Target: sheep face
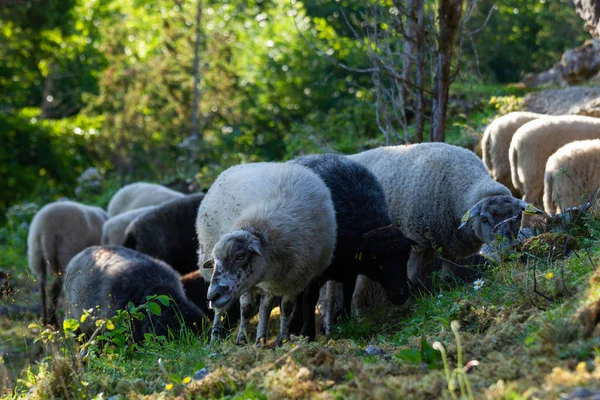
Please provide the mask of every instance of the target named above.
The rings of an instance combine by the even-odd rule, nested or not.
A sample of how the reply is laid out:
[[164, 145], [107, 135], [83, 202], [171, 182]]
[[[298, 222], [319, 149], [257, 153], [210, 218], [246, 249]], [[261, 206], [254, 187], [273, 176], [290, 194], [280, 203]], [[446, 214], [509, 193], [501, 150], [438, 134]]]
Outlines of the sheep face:
[[[459, 229], [463, 228], [467, 223], [472, 222], [471, 226], [478, 239], [485, 243], [491, 243], [498, 241], [508, 243], [513, 243], [517, 236], [521, 222], [522, 217], [522, 213], [528, 205], [528, 203], [510, 196], [499, 195], [486, 198], [478, 202], [467, 212]], [[537, 213], [540, 210], [535, 209]]]
[[260, 282], [267, 272], [267, 263], [261, 249], [262, 245], [260, 240], [257, 236], [246, 231], [242, 230], [224, 235], [214, 247], [212, 255], [212, 265], [214, 269], [207, 296], [211, 307], [220, 310], [227, 309], [240, 295]]
[[403, 304], [408, 300], [410, 293], [407, 272], [407, 264], [412, 246], [417, 243], [405, 237], [399, 229], [391, 225], [372, 230], [363, 235], [363, 242], [359, 253], [359, 258], [365, 257], [368, 267], [364, 269], [365, 275], [381, 284], [387, 292], [387, 296], [390, 301], [397, 305]]

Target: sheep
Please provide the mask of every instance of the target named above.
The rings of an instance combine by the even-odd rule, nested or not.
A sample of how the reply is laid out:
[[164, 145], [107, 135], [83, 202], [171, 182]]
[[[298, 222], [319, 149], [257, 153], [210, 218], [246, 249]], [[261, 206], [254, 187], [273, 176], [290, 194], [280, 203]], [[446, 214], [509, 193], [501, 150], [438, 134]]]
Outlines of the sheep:
[[543, 114], [528, 112], [513, 112], [497, 118], [489, 124], [485, 130], [481, 143], [482, 147], [482, 157], [485, 165], [493, 179], [509, 188], [513, 194], [518, 194], [516, 188], [512, 185], [510, 165], [508, 155], [511, 140], [516, 130], [526, 123], [544, 116]]
[[578, 206], [589, 199], [586, 198], [600, 187], [600, 140], [585, 140], [572, 142], [562, 147], [549, 158], [546, 164], [544, 182], [544, 205], [546, 212], [550, 214], [561, 213], [567, 208]]
[[117, 191], [110, 201], [108, 207], [108, 216], [113, 217], [127, 211], [135, 209], [154, 205], [158, 205], [174, 199], [183, 197], [184, 194], [170, 189], [161, 185], [143, 182], [136, 182], [138, 183], [128, 184]]
[[291, 162], [305, 166], [317, 174], [325, 183], [330, 190], [336, 214], [337, 232], [336, 246], [332, 264], [306, 287], [303, 298], [303, 313], [304, 323], [302, 334], [310, 339], [315, 338], [315, 310], [318, 300], [320, 287], [330, 280], [344, 283], [345, 311], [350, 314], [351, 298], [357, 275], [362, 274], [381, 283], [386, 290], [389, 299], [395, 304], [402, 304], [408, 299], [409, 289], [406, 274], [406, 266], [412, 245], [417, 244], [406, 238], [401, 231], [394, 227], [385, 200], [383, 189], [373, 174], [364, 166], [341, 155], [329, 154], [321, 154], [296, 158]]
[[198, 208], [205, 195], [201, 193], [175, 199], [163, 204], [133, 220], [126, 230], [123, 245], [164, 261], [181, 274], [185, 274], [198, 269], [198, 262], [197, 255], [198, 243], [195, 231], [195, 222]]
[[123, 245], [125, 238], [125, 232], [130, 223], [139, 216], [155, 208], [155, 206], [148, 206], [127, 211], [110, 218], [104, 223], [102, 230], [102, 234], [101, 245]]
[[523, 194], [523, 200], [539, 206], [543, 205], [544, 183], [544, 171], [549, 157], [561, 147], [566, 144], [577, 140], [594, 139], [600, 139], [600, 119], [581, 116], [562, 116], [558, 117], [546, 117], [529, 122], [518, 129], [513, 138], [509, 151], [512, 178], [513, 184]]
[[[108, 219], [108, 215], [103, 209], [70, 201], [59, 201], [46, 205], [36, 213], [29, 228], [27, 242], [27, 253], [29, 268], [36, 277], [39, 285], [42, 305], [42, 320], [44, 324], [57, 324], [57, 305], [61, 290], [64, 269], [69, 261], [78, 253], [86, 247], [100, 244], [103, 224]], [[50, 308], [47, 308], [46, 279], [48, 274], [55, 275], [55, 280], [51, 289]]]
[[[156, 295], [169, 295], [176, 304], [162, 309], [160, 315], [156, 316], [149, 314], [153, 318], [145, 317], [140, 321], [134, 320], [132, 328], [132, 338], [136, 341], [141, 341], [144, 337], [144, 333], [167, 334], [168, 330], [178, 330], [181, 326], [179, 315], [187, 325], [200, 329], [208, 320], [202, 311], [186, 297], [179, 275], [166, 263], [122, 246], [109, 245], [89, 247], [78, 254], [68, 264], [65, 273], [65, 292], [68, 316], [79, 321], [85, 310], [94, 309], [99, 306], [94, 313], [94, 318], [107, 319], [115, 315], [117, 311], [125, 309], [130, 302], [137, 306], [147, 302], [147, 296]], [[81, 325], [83, 333], [91, 335], [95, 327], [92, 320]]]
[[[512, 197], [509, 189], [491, 178], [481, 160], [472, 151], [443, 143], [424, 143], [413, 145], [381, 147], [348, 157], [361, 163], [371, 170], [383, 187], [390, 214], [395, 225], [409, 238], [416, 242], [410, 255], [408, 271], [411, 284], [423, 284], [422, 265], [432, 260], [437, 252], [449, 260], [466, 257], [477, 252], [483, 243], [492, 243], [497, 236], [512, 240], [517, 235], [523, 210], [528, 206], [526, 202]], [[450, 270], [450, 263], [444, 260], [443, 271], [447, 275]]]
[[199, 208], [196, 224], [199, 247], [199, 262], [203, 276], [212, 276], [207, 298], [217, 311], [213, 328], [213, 339], [219, 336], [219, 313], [227, 308], [240, 296], [241, 309], [240, 336], [244, 336], [247, 328], [249, 311], [252, 307], [251, 296], [254, 286], [265, 294], [261, 300], [257, 340], [259, 346], [266, 341], [268, 319], [274, 296], [281, 296], [280, 330], [276, 345], [280, 346], [289, 335], [289, 322], [295, 306], [295, 297], [311, 280], [322, 273], [330, 263], [335, 246], [336, 234], [335, 212], [329, 190], [320, 178], [308, 169], [297, 164], [265, 163], [237, 165], [221, 173], [209, 190]]

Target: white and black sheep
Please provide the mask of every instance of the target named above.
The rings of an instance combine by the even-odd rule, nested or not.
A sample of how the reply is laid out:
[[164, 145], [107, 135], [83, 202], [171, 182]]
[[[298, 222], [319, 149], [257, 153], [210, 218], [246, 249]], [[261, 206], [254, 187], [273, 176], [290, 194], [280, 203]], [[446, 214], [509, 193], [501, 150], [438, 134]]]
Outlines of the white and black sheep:
[[489, 124], [485, 130], [482, 140], [482, 159], [491, 176], [498, 182], [508, 187], [515, 195], [517, 191], [512, 184], [509, 157], [509, 150], [512, 137], [519, 128], [526, 123], [544, 116], [543, 114], [517, 111], [507, 114], [496, 119]]
[[[199, 330], [208, 320], [202, 311], [186, 297], [179, 275], [167, 264], [144, 254], [119, 246], [95, 246], [86, 249], [73, 258], [68, 265], [65, 272], [65, 293], [69, 317], [79, 321], [84, 311], [99, 308], [94, 317], [104, 319], [111, 318], [118, 310], [125, 309], [130, 302], [137, 306], [147, 302], [147, 296], [156, 295], [169, 295], [176, 304], [162, 308], [159, 317], [151, 314], [140, 320], [133, 320], [132, 338], [136, 341], [144, 339], [144, 333], [154, 333], [158, 335], [165, 335], [169, 329], [175, 331], [181, 328], [182, 322]], [[82, 324], [82, 330], [90, 336], [95, 325], [91, 323]]]
[[[267, 163], [237, 165], [221, 173], [209, 190], [199, 208], [196, 226], [199, 244], [199, 255], [202, 271], [211, 264], [213, 270], [208, 296], [212, 306], [218, 311], [225, 310], [242, 294], [242, 322], [245, 316], [244, 309], [252, 306], [246, 293], [256, 287], [268, 296], [282, 296], [281, 304], [280, 333], [276, 343], [280, 345], [289, 333], [289, 322], [294, 309], [296, 296], [314, 278], [322, 273], [330, 263], [335, 246], [336, 234], [335, 213], [329, 190], [320, 178], [308, 169], [297, 164]], [[257, 338], [257, 344], [266, 339], [268, 318], [260, 311]], [[212, 334], [218, 334], [219, 319], [217, 314]], [[246, 326], [241, 323], [241, 331]]]
[[[409, 277], [412, 283], [424, 282], [421, 273], [423, 264], [431, 261], [437, 252], [451, 261], [476, 253], [484, 243], [494, 243], [498, 237], [512, 240], [518, 233], [522, 212], [528, 204], [511, 196], [510, 190], [490, 177], [481, 160], [472, 152], [466, 149], [442, 143], [425, 143], [413, 145], [381, 147], [348, 157], [368, 167], [378, 179], [384, 190], [390, 214], [397, 227], [409, 238], [416, 242], [409, 260]], [[444, 269], [448, 274], [451, 266], [445, 261]]]
[[581, 116], [562, 116], [558, 117], [545, 117], [530, 122], [522, 126], [515, 134], [511, 143], [509, 153], [513, 185], [522, 193], [525, 201], [541, 206], [543, 202], [544, 188], [544, 173], [548, 159], [553, 154], [560, 148], [566, 144], [577, 140], [600, 139], [600, 119]]
[[141, 252], [166, 262], [182, 275], [198, 269], [198, 242], [195, 231], [195, 224], [198, 208], [205, 194], [200, 193], [169, 201], [138, 217], [130, 224], [125, 233], [124, 246]]
[[138, 183], [129, 184], [118, 190], [112, 198], [108, 206], [108, 213], [111, 218], [124, 212], [135, 209], [149, 206], [158, 205], [174, 199], [183, 197], [185, 195], [161, 185], [143, 182], [136, 182]]
[[386, 290], [389, 299], [395, 304], [403, 304], [409, 297], [410, 293], [406, 271], [407, 263], [412, 246], [416, 243], [406, 238], [398, 228], [394, 227], [387, 206], [383, 189], [373, 174], [364, 166], [341, 155], [324, 154], [300, 157], [292, 161], [308, 168], [318, 175], [325, 183], [330, 191], [336, 214], [337, 232], [336, 246], [332, 263], [323, 273], [309, 284], [304, 291], [302, 312], [304, 321], [302, 334], [314, 340], [315, 335], [315, 308], [318, 301], [320, 288], [330, 279], [344, 284], [344, 298], [345, 310], [349, 315], [351, 308], [351, 300], [357, 276], [361, 274], [381, 283]]
[[544, 191], [544, 205], [547, 213], [551, 214], [560, 213], [569, 208], [578, 206], [588, 201], [590, 196], [600, 188], [600, 139], [572, 142], [562, 147], [549, 158], [546, 165]]
[[[60, 201], [48, 204], [38, 211], [34, 217], [29, 228], [27, 243], [27, 252], [29, 268], [36, 277], [39, 285], [42, 304], [42, 320], [44, 324], [50, 323], [57, 324], [57, 304], [61, 289], [64, 269], [72, 257], [87, 247], [100, 244], [103, 224], [108, 218], [107, 212], [98, 207], [93, 207], [70, 201]], [[52, 275], [56, 278], [51, 289], [50, 308], [47, 307], [46, 282], [48, 274]]]
[[110, 218], [104, 223], [102, 230], [102, 236], [101, 245], [123, 245], [125, 238], [125, 232], [130, 223], [138, 217], [154, 208], [156, 206], [148, 206], [127, 211]]

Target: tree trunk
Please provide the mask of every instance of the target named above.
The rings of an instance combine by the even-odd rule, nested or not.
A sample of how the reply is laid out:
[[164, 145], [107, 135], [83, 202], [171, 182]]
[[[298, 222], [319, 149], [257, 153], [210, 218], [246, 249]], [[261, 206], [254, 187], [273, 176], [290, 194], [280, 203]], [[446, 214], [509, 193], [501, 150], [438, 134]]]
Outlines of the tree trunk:
[[[401, 75], [403, 80], [402, 85], [402, 95], [407, 106], [413, 102], [413, 89], [412, 84], [416, 57], [416, 34], [417, 26], [416, 7], [420, 0], [406, 0], [406, 22], [403, 37], [403, 54], [402, 71]], [[396, 5], [397, 9], [400, 5]]]
[[445, 138], [446, 117], [449, 89], [451, 82], [451, 65], [454, 43], [457, 33], [460, 28], [460, 23], [462, 15], [463, 0], [439, 0], [438, 7], [438, 25], [437, 40], [438, 44], [437, 49], [437, 57], [436, 70], [434, 80], [434, 90], [432, 112], [431, 140], [435, 142], [443, 142]]
[[[195, 22], [196, 32], [196, 36], [194, 50], [193, 78], [194, 84], [194, 94], [192, 108], [191, 133], [191, 138], [197, 142], [199, 138], [199, 106], [200, 100], [199, 77], [199, 65], [200, 61], [199, 57], [201, 37], [201, 26], [202, 4], [202, 0], [197, 0], [197, 10]], [[196, 147], [194, 144], [192, 151], [192, 155], [195, 156]]]
[[416, 78], [415, 82], [416, 86], [415, 99], [415, 142], [419, 143], [423, 141], [424, 123], [425, 116], [424, 103], [424, 83], [425, 55], [425, 36], [426, 34], [424, 22], [424, 7], [423, 0], [410, 0], [415, 2], [415, 14], [417, 18], [417, 22], [415, 36], [416, 72]]

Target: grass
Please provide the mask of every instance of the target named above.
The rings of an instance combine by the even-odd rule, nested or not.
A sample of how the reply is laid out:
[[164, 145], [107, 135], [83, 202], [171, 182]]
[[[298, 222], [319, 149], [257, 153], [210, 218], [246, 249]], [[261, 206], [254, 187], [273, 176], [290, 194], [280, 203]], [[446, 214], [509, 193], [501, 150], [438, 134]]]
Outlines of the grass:
[[[92, 345], [89, 355], [82, 361], [78, 360], [75, 339], [56, 334], [52, 343], [32, 342], [40, 333], [27, 328], [28, 323], [38, 317], [25, 313], [0, 319], [3, 350], [24, 355], [11, 361], [15, 367], [33, 362], [21, 371], [10, 372], [7, 362], [3, 368], [9, 382], [4, 392], [7, 397], [60, 398], [148, 398], [157, 396], [169, 398], [222, 398], [245, 399], [290, 398], [452, 398], [439, 354], [431, 347], [437, 340], [446, 348], [449, 371], [458, 365], [456, 339], [451, 328], [451, 321], [459, 322], [463, 364], [475, 359], [480, 363], [466, 375], [476, 398], [553, 398], [580, 385], [599, 388], [600, 338], [584, 336], [577, 317], [583, 308], [600, 300], [600, 286], [591, 277], [600, 259], [597, 237], [600, 232], [597, 221], [589, 220], [577, 239], [579, 250], [566, 258], [557, 257], [546, 263], [520, 252], [484, 272], [482, 287], [477, 290], [471, 282], [436, 283], [433, 292], [419, 295], [409, 304], [399, 307], [384, 306], [376, 310], [364, 322], [351, 319], [337, 325], [332, 339], [319, 336], [313, 344], [298, 338], [278, 349], [234, 345], [232, 336], [216, 346], [208, 345], [206, 332], [199, 339], [186, 329], [178, 336], [163, 339], [155, 337], [137, 346]], [[37, 294], [31, 288], [17, 287], [19, 291], [9, 299], [17, 304], [35, 303]], [[201, 368], [207, 368], [208, 376], [201, 380], [193, 380], [194, 373]], [[376, 345], [384, 355], [371, 355], [366, 352], [367, 345]], [[535, 271], [539, 294], [533, 291], [533, 262], [539, 262]], [[547, 250], [546, 243], [536, 242], [535, 246]], [[460, 389], [451, 392], [460, 398]]]

